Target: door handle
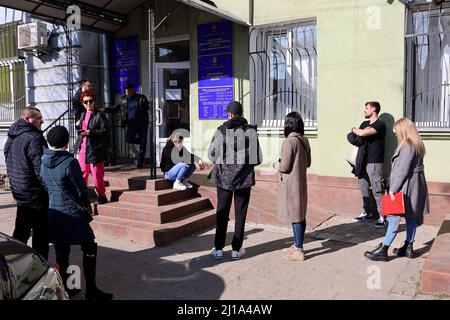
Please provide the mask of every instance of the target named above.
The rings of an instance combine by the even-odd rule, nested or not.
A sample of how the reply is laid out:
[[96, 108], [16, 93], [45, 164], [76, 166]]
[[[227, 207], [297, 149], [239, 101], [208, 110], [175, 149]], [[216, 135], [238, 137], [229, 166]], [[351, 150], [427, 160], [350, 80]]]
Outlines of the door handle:
[[163, 123], [162, 114], [162, 110], [158, 108], [156, 108], [157, 114], [157, 121], [156, 125], [159, 126], [161, 126]]

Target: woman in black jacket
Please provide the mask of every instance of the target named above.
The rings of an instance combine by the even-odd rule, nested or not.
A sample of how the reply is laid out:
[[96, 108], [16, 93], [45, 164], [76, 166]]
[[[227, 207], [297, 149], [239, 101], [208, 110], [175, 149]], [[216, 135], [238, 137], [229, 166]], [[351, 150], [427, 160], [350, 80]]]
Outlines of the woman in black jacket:
[[81, 117], [77, 124], [77, 128], [79, 135], [74, 149], [78, 154], [78, 159], [86, 185], [88, 182], [90, 170], [92, 173], [93, 181], [99, 204], [107, 203], [106, 192], [104, 180], [104, 161], [106, 157], [108, 142], [108, 134], [107, 119], [105, 114], [95, 109], [95, 94], [89, 91], [81, 92], [80, 100], [86, 110], [81, 115]]
[[161, 169], [164, 174], [165, 179], [172, 181], [174, 181], [173, 189], [178, 190], [185, 190], [194, 187], [188, 181], [196, 169], [203, 170], [204, 166], [200, 159], [189, 152], [183, 145], [183, 137], [178, 133], [173, 133], [167, 142], [163, 150], [160, 165]]

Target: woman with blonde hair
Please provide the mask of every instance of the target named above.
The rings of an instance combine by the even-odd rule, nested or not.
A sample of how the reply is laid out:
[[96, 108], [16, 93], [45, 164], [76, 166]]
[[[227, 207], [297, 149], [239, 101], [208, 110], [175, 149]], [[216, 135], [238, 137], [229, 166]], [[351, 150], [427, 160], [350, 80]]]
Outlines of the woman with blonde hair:
[[[401, 118], [395, 122], [394, 128], [398, 141], [398, 146], [392, 158], [392, 166], [390, 180], [389, 193], [391, 200], [395, 200], [394, 193], [401, 192], [404, 194], [405, 217], [406, 223], [406, 240], [401, 248], [394, 249], [394, 254], [403, 257], [414, 258], [417, 256], [413, 250], [413, 244], [417, 226], [423, 223], [423, 214], [430, 213], [429, 204], [429, 196], [424, 171], [423, 160], [426, 152], [424, 144], [420, 135], [412, 121], [406, 118]], [[397, 234], [401, 216], [397, 215], [391, 215], [387, 217], [388, 223], [388, 228], [384, 241], [375, 250], [364, 253], [368, 259], [376, 261], [388, 261], [387, 251], [394, 240]]]

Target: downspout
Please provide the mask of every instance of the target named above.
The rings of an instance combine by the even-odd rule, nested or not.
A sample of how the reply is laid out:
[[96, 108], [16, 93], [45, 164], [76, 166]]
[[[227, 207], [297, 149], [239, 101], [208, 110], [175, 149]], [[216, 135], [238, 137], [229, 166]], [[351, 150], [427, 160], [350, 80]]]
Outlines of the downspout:
[[103, 88], [103, 96], [104, 106], [107, 108], [111, 106], [111, 86], [109, 72], [110, 71], [109, 67], [110, 63], [109, 58], [109, 49], [107, 36], [103, 33], [100, 37], [100, 50], [102, 54], [101, 57]]
[[254, 0], [249, 0], [249, 22], [252, 27], [254, 24]]

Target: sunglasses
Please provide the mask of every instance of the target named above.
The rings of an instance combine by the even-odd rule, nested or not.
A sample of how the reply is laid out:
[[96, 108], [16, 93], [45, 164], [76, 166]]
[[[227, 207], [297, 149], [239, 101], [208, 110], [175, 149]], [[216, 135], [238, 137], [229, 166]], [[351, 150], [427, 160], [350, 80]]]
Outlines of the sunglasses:
[[85, 100], [84, 99], [83, 104], [88, 105], [89, 104], [93, 104], [94, 102], [94, 100], [92, 99], [90, 100]]

